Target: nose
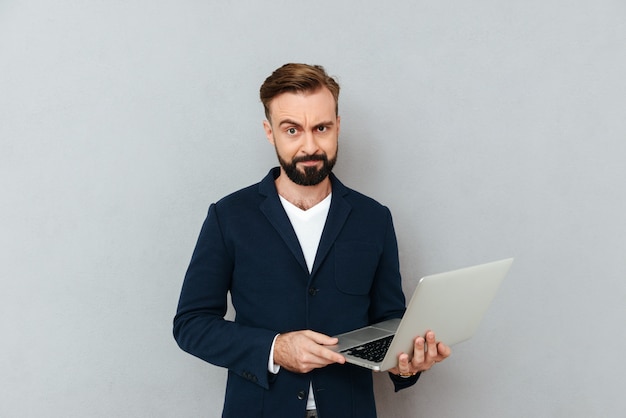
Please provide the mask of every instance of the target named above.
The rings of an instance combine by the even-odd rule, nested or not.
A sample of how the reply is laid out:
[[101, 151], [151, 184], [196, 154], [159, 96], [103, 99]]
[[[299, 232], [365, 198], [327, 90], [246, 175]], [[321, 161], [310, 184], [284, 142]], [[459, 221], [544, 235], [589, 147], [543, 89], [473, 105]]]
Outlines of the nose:
[[309, 155], [313, 155], [319, 151], [319, 147], [315, 136], [313, 132], [307, 131], [303, 137], [304, 141], [302, 146], [302, 150], [305, 154]]

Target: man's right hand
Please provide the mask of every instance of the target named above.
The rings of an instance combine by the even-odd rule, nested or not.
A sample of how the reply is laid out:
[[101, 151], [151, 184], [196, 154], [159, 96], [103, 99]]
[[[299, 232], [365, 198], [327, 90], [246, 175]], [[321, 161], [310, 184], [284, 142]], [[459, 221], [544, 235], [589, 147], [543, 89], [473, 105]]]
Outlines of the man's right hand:
[[326, 347], [338, 344], [338, 339], [323, 334], [308, 330], [280, 334], [277, 338], [274, 345], [274, 363], [290, 371], [298, 373], [307, 373], [316, 368], [321, 368], [334, 363], [345, 364], [345, 359], [342, 355], [331, 350]]

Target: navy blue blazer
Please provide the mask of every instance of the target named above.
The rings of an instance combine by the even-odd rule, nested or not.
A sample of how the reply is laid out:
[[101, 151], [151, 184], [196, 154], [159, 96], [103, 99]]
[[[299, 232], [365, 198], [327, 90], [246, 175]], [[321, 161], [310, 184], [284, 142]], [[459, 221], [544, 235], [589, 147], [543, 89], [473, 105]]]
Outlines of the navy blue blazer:
[[[182, 349], [208, 362], [229, 369], [223, 413], [224, 417], [303, 417], [310, 381], [320, 417], [372, 417], [376, 415], [371, 371], [352, 365], [331, 365], [303, 375], [281, 369], [277, 376], [267, 371], [271, 343], [278, 333], [309, 329], [329, 335], [334, 335], [386, 319], [402, 317], [406, 306], [401, 286], [396, 238], [389, 210], [372, 199], [346, 187], [333, 174], [331, 204], [311, 274], [308, 269], [296, 235], [279, 199], [274, 181], [281, 171], [275, 167], [261, 182], [234, 193], [211, 205], [201, 231], [184, 281], [174, 322], [174, 337]], [[225, 321], [229, 291], [236, 314], [235, 321]], [[396, 382], [396, 389], [413, 384], [416, 379]]]

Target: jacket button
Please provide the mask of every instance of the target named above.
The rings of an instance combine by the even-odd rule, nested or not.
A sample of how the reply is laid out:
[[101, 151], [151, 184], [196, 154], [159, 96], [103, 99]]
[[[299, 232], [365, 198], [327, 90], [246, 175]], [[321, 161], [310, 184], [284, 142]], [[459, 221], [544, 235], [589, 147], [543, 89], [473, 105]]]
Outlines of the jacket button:
[[304, 391], [299, 391], [297, 395], [297, 398], [300, 400], [302, 400], [306, 399], [307, 395], [308, 394]]
[[245, 371], [242, 373], [242, 377], [253, 382], [255, 382], [257, 381], [257, 377], [253, 374], [249, 372]]
[[318, 289], [311, 287], [308, 292], [310, 296], [315, 296], [317, 294], [318, 290]]

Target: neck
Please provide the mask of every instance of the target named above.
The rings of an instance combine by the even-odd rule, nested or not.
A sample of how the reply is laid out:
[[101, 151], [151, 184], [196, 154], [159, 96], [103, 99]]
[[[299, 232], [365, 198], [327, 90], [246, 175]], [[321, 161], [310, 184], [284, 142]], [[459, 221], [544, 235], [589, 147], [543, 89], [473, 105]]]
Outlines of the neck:
[[303, 210], [307, 210], [316, 205], [327, 197], [331, 192], [331, 185], [330, 178], [328, 177], [318, 184], [313, 186], [302, 186], [292, 182], [282, 170], [282, 167], [280, 176], [276, 178], [275, 183], [278, 194], [294, 205]]

